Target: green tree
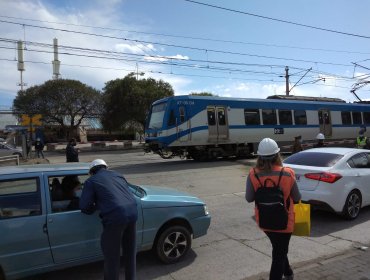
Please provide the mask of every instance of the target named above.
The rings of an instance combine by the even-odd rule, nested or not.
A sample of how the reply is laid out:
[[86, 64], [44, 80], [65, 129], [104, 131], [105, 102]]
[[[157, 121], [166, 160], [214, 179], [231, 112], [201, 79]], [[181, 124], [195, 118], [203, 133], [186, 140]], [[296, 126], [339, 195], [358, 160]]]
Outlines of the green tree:
[[170, 84], [161, 80], [158, 81], [152, 78], [136, 80], [135, 73], [131, 73], [122, 79], [118, 79], [107, 82], [103, 91], [103, 106], [102, 123], [104, 128], [109, 131], [124, 129], [128, 123], [137, 122], [144, 128], [145, 125], [146, 114], [150, 108], [151, 104], [156, 100], [166, 97], [174, 95], [174, 92]]
[[65, 131], [67, 137], [75, 136], [74, 133], [83, 120], [88, 117], [95, 116], [100, 112], [101, 104], [101, 93], [97, 90], [78, 81], [66, 79], [59, 79], [57, 80], [50, 80], [41, 85], [31, 87], [24, 91], [19, 91], [13, 102], [13, 110], [15, 114], [29, 114], [27, 115], [41, 114], [43, 123], [48, 124], [60, 125], [63, 131]]

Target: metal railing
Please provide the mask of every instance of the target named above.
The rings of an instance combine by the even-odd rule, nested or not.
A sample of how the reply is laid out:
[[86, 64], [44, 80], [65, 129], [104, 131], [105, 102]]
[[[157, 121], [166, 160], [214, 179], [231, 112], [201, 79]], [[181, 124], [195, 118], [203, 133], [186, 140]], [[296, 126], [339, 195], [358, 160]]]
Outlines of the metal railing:
[[8, 156], [4, 156], [0, 157], [0, 166], [5, 166], [14, 165], [15, 162], [15, 165], [19, 165], [19, 155], [10, 155]]

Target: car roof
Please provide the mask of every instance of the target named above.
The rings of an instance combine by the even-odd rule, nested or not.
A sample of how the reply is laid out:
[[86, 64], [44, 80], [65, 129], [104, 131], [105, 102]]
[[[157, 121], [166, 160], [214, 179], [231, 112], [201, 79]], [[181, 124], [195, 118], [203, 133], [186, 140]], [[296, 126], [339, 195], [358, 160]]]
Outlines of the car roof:
[[311, 152], [322, 153], [330, 153], [343, 155], [361, 152], [370, 152], [370, 150], [353, 148], [335, 147], [326, 147], [322, 148], [314, 148], [302, 151], [300, 152], [303, 153]]
[[64, 163], [62, 164], [44, 164], [24, 165], [12, 166], [0, 167], [0, 176], [3, 175], [16, 174], [23, 173], [44, 172], [63, 171], [84, 170], [89, 170], [89, 164], [87, 163]]

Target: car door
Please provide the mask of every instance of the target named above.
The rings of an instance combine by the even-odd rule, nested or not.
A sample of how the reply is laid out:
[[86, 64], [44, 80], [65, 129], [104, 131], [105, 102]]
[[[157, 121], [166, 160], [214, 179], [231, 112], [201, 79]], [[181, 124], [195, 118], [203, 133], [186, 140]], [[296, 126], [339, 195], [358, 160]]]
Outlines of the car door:
[[[63, 183], [64, 179], [70, 176], [77, 176], [82, 185], [88, 177], [87, 172], [79, 172], [72, 171], [61, 173], [49, 173], [44, 175], [44, 183], [50, 185], [48, 199], [48, 208], [47, 227], [51, 249], [55, 263], [61, 263], [68, 262], [73, 260], [89, 258], [100, 258], [102, 255], [100, 247], [100, 237], [102, 230], [100, 219], [97, 212], [92, 215], [88, 215], [84, 214], [78, 209], [73, 210], [68, 208], [71, 200], [62, 197], [56, 198], [51, 187], [51, 183], [56, 180]], [[61, 189], [65, 189], [64, 185]]]
[[0, 265], [8, 277], [18, 277], [24, 275], [33, 270], [48, 266], [53, 264], [53, 260], [49, 244], [46, 225], [45, 190], [42, 185], [42, 178], [40, 175], [20, 174], [1, 176], [0, 184]]
[[370, 203], [370, 189], [369, 185], [370, 177], [370, 153], [360, 153], [353, 156], [348, 160], [348, 163], [351, 168], [350, 173], [352, 173], [347, 175], [353, 177], [352, 181], [354, 185], [353, 189], [354, 188], [358, 188], [361, 192], [362, 196], [362, 205]]
[[[68, 209], [69, 200], [61, 199], [57, 200], [49, 199], [49, 212], [47, 222], [50, 244], [54, 259], [56, 263], [60, 263], [69, 262], [74, 260], [91, 259], [98, 259], [102, 258], [102, 254], [100, 244], [100, 238], [102, 231], [101, 218], [100, 220], [98, 211], [91, 215], [84, 214], [78, 209]], [[63, 179], [69, 176], [77, 176], [82, 185], [88, 177], [87, 172], [83, 173], [69, 172], [71, 173], [57, 174], [49, 174], [45, 176], [44, 181], [50, 184], [57, 178], [63, 184]], [[142, 241], [142, 223], [141, 204], [138, 202], [139, 217], [137, 223], [137, 245], [139, 249]], [[54, 198], [51, 191], [49, 197]]]

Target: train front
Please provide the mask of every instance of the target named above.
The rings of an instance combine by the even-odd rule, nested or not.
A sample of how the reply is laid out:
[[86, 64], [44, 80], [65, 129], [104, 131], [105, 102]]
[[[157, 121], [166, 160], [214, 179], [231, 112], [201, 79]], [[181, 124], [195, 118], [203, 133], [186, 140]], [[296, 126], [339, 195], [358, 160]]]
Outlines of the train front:
[[149, 113], [147, 117], [145, 131], [145, 152], [153, 152], [158, 154], [162, 157], [167, 158], [172, 156], [165, 151], [168, 145], [166, 137], [166, 124], [165, 120], [167, 116], [166, 112], [168, 105], [168, 97], [154, 102]]

